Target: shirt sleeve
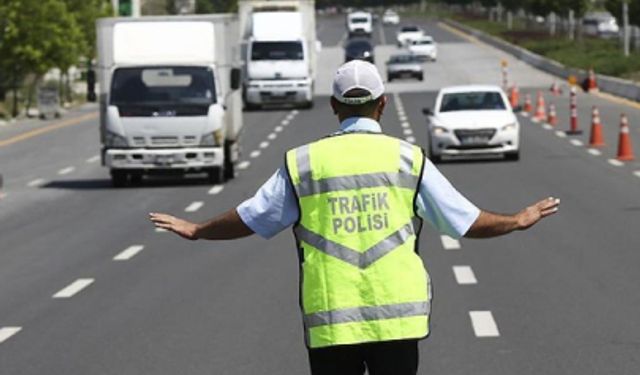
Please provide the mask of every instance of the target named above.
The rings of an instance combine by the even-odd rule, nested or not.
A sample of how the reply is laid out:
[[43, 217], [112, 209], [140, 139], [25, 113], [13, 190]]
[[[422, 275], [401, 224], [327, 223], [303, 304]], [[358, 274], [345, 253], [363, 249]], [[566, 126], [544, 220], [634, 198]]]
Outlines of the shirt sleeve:
[[256, 233], [262, 237], [267, 239], [272, 237], [293, 224], [298, 220], [299, 214], [298, 205], [287, 173], [284, 168], [280, 168], [263, 184], [253, 197], [246, 200], [237, 207], [237, 212], [244, 223]]
[[427, 221], [435, 228], [441, 232], [455, 238], [459, 238], [465, 235], [471, 226], [476, 220], [480, 214], [480, 210], [460, 193], [456, 190], [441, 172], [435, 167], [431, 161], [425, 158], [424, 172], [420, 185], [417, 199], [416, 200], [417, 212], [420, 217]]

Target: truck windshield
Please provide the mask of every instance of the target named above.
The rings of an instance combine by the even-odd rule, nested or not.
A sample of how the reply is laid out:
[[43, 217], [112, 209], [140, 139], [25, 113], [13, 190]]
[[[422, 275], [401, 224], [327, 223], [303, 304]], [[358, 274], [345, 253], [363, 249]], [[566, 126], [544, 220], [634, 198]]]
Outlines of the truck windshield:
[[351, 23], [368, 23], [368, 18], [362, 17], [359, 17], [355, 18], [351, 18]]
[[251, 60], [255, 61], [260, 60], [303, 60], [303, 52], [302, 43], [295, 41], [289, 42], [256, 42], [252, 43], [251, 52]]
[[200, 67], [128, 67], [117, 69], [113, 75], [110, 104], [117, 106], [133, 106], [140, 107], [151, 106], [163, 108], [172, 108], [178, 106], [186, 106], [207, 107], [216, 102], [215, 88], [213, 72], [210, 68]]
[[459, 93], [445, 94], [442, 99], [442, 103], [440, 108], [440, 112], [462, 111], [471, 110], [504, 110], [506, 108], [501, 96], [498, 92], [468, 92], [466, 93]]

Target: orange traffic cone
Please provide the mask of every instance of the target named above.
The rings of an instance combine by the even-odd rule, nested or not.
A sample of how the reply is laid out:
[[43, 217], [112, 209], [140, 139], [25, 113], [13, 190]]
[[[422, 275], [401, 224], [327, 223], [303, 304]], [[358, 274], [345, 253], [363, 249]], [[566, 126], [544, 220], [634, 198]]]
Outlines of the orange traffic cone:
[[531, 110], [533, 109], [532, 107], [531, 98], [530, 94], [526, 94], [525, 97], [525, 101], [523, 109], [523, 112], [528, 114], [533, 111]]
[[536, 112], [534, 118], [538, 120], [539, 121], [543, 121], [547, 118], [546, 117], [545, 103], [543, 95], [541, 91], [538, 91], [537, 96]]
[[562, 90], [561, 90], [560, 86], [557, 81], [554, 81], [550, 88], [550, 91], [553, 95], [558, 96], [562, 94]]
[[518, 86], [514, 85], [511, 87], [509, 100], [512, 108], [517, 108], [519, 105], [519, 91]]
[[555, 127], [557, 124], [557, 117], [555, 105], [552, 102], [549, 106], [547, 122], [550, 125]]
[[599, 90], [597, 85], [596, 76], [593, 69], [591, 68], [588, 73], [587, 84], [587, 91], [591, 93], [592, 92], [598, 92]]
[[623, 161], [629, 161], [634, 160], [634, 155], [632, 147], [629, 128], [628, 121], [626, 114], [622, 114], [621, 117], [619, 140], [618, 146], [617, 159]]
[[590, 139], [589, 143], [590, 147], [601, 147], [605, 146], [604, 138], [603, 133], [603, 127], [601, 123], [599, 112], [596, 106], [593, 106], [592, 111], [592, 119], [591, 126]]

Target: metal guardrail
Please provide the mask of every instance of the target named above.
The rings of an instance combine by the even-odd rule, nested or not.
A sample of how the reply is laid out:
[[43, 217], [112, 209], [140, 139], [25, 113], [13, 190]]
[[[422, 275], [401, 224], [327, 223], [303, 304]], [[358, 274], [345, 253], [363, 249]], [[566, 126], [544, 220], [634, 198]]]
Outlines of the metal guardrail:
[[[473, 36], [487, 44], [502, 50], [510, 54], [534, 67], [566, 80], [570, 76], [575, 76], [580, 81], [584, 80], [588, 75], [587, 71], [580, 69], [568, 67], [554, 60], [542, 56], [493, 36], [487, 34], [478, 30], [449, 19], [446, 19], [442, 22], [448, 25]], [[631, 81], [600, 74], [596, 74], [598, 85], [601, 91], [632, 100], [640, 102], [640, 85]]]

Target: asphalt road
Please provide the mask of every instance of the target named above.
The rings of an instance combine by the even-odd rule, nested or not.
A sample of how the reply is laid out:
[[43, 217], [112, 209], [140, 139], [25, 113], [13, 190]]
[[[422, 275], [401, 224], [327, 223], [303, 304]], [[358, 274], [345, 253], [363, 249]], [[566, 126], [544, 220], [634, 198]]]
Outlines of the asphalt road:
[[[276, 110], [245, 113], [244, 158], [237, 178], [222, 186], [210, 186], [199, 180], [150, 180], [135, 188], [111, 189], [107, 171], [94, 159], [99, 150], [97, 120], [90, 119], [0, 147], [0, 171], [4, 176], [6, 197], [0, 200], [0, 374], [308, 374], [297, 297], [298, 270], [292, 234], [285, 232], [268, 241], [256, 237], [230, 242], [190, 242], [154, 230], [145, 217], [150, 210], [167, 212], [201, 221], [246, 200], [283, 162], [284, 151], [332, 132], [338, 124], [328, 108], [328, 96], [319, 92], [314, 109], [306, 111]], [[636, 324], [639, 307], [640, 214], [638, 162], [614, 165], [607, 161], [615, 156], [616, 120], [621, 112], [629, 113], [636, 147], [640, 147], [638, 108], [597, 96], [580, 95], [581, 126], [586, 130], [591, 104], [599, 105], [605, 122], [607, 146], [596, 156], [587, 151], [588, 133], [579, 137], [582, 146], [522, 117], [522, 159], [518, 162], [483, 160], [444, 163], [439, 166], [454, 185], [481, 208], [510, 213], [551, 194], [562, 199], [561, 213], [531, 230], [496, 239], [451, 241], [426, 227], [419, 245], [436, 289], [431, 336], [421, 344], [421, 374], [637, 374], [640, 367], [640, 326]], [[432, 105], [438, 85], [479, 82], [499, 84], [499, 62], [505, 55], [488, 47], [473, 43], [434, 22], [420, 21], [435, 37], [444, 53], [438, 62], [428, 66], [432, 73], [423, 86], [395, 81], [382, 125], [387, 133], [426, 145], [425, 121], [420, 109]], [[319, 19], [319, 35], [325, 47], [323, 58], [338, 66], [336, 47], [345, 33], [342, 18]], [[549, 86], [553, 79], [514, 61], [514, 79], [537, 79], [521, 88], [525, 93]], [[561, 122], [557, 129], [568, 128], [567, 97], [547, 98], [557, 101]], [[13, 127], [0, 130], [0, 142], [10, 139], [21, 131]], [[86, 107], [67, 118], [89, 117], [96, 108]], [[330, 68], [321, 69], [319, 81], [330, 79]], [[393, 27], [382, 31], [387, 42], [393, 41]], [[382, 50], [395, 47], [382, 45], [380, 30], [374, 37]]]

